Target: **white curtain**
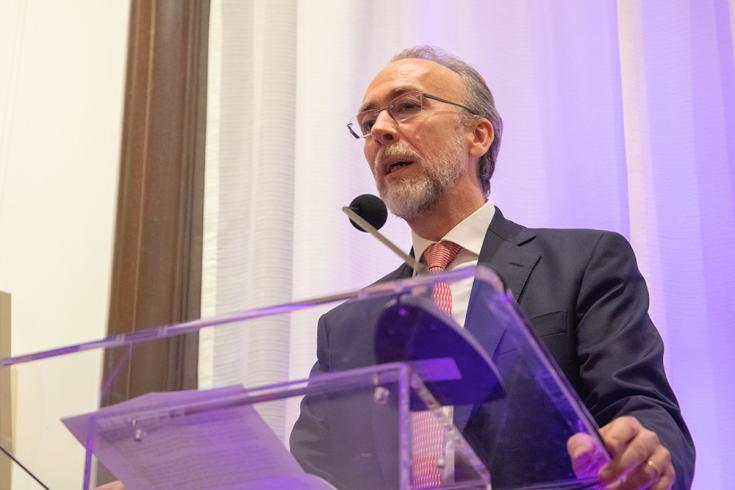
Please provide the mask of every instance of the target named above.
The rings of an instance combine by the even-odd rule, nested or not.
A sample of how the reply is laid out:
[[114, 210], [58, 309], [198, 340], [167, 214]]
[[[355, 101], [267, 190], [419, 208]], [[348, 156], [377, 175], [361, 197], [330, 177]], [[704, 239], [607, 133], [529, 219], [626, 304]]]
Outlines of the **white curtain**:
[[[651, 291], [651, 313], [667, 344], [667, 370], [699, 448], [695, 489], [723, 488], [735, 479], [732, 420], [735, 392], [729, 373], [735, 372], [732, 294], [735, 260], [731, 251], [735, 233], [735, 0], [577, 1], [458, 1], [260, 0], [213, 0], [211, 21], [207, 158], [204, 315], [288, 301], [366, 285], [394, 268], [398, 260], [369, 237], [354, 230], [338, 209], [360, 193], [375, 192], [359, 141], [350, 138], [345, 128], [372, 76], [401, 48], [418, 44], [435, 44], [463, 58], [482, 72], [495, 95], [506, 127], [491, 197], [507, 216], [528, 226], [589, 227], [617, 230], [630, 238]], [[251, 386], [305, 376], [314, 359], [317, 310], [286, 319], [265, 321], [248, 328], [230, 327], [201, 335], [200, 382], [202, 387], [241, 382]], [[285, 438], [299, 407], [275, 406], [266, 414]], [[405, 248], [411, 245], [406, 225], [392, 217], [382, 231]]]

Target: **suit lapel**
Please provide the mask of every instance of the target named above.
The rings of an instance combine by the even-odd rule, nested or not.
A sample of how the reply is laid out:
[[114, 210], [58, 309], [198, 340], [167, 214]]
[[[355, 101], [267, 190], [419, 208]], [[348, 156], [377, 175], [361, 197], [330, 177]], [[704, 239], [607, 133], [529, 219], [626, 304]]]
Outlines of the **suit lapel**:
[[[527, 249], [522, 246], [534, 239], [535, 235], [529, 230], [505, 219], [500, 210], [496, 208], [494, 217], [487, 231], [478, 260], [478, 265], [486, 265], [493, 269], [503, 281], [507, 290], [518, 303], [522, 297], [527, 281], [533, 269], [541, 257], [539, 253]], [[465, 325], [481, 343], [492, 358], [503, 331], [497, 331], [476, 315], [481, 314], [487, 310], [478, 303], [480, 289], [476, 280], [470, 295]]]
[[505, 219], [500, 210], [496, 208], [494, 217], [487, 231], [478, 260], [478, 264], [489, 266], [499, 275], [506, 285], [506, 289], [510, 290], [514, 299], [518, 302], [522, 295], [529, 276], [541, 256], [537, 253], [526, 249], [522, 246], [535, 238], [535, 234], [526, 228]]
[[[485, 265], [493, 269], [503, 281], [507, 290], [516, 301], [520, 300], [531, 272], [541, 257], [538, 253], [523, 248], [522, 246], [532, 240], [535, 236], [530, 230], [505, 219], [500, 210], [496, 208], [494, 217], [487, 231], [478, 260], [478, 265]], [[470, 295], [465, 326], [483, 347], [488, 355], [492, 358], [504, 334], [504, 329], [497, 328], [490, 322], [484, 320], [487, 316], [487, 309], [479, 297], [481, 289], [476, 280]], [[459, 430], [463, 431], [470, 417], [472, 406], [460, 406], [455, 408], [454, 421]]]

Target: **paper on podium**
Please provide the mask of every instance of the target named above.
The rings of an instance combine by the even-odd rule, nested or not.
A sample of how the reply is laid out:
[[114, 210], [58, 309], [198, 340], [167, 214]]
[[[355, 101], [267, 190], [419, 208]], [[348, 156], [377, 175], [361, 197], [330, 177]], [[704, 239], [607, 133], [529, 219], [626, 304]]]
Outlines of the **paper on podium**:
[[266, 423], [249, 404], [236, 403], [237, 396], [245, 392], [240, 385], [212, 390], [152, 393], [87, 414], [63, 419], [63, 423], [83, 445], [93, 444], [92, 452], [125, 486], [127, 490], [181, 488], [253, 489], [288, 488], [309, 490], [334, 488], [323, 480], [305, 473]]

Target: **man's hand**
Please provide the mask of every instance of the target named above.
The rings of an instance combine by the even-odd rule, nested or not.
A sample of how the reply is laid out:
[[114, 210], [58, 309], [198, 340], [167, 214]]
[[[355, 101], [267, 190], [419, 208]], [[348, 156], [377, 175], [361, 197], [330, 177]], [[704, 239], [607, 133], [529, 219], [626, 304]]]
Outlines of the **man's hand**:
[[599, 446], [593, 438], [586, 434], [577, 434], [568, 440], [567, 446], [575, 473], [579, 477], [590, 477], [599, 469], [598, 477], [605, 488], [617, 490], [637, 490], [641, 489], [670, 490], [675, 480], [675, 472], [669, 451], [662, 445], [655, 433], [643, 427], [635, 417], [625, 416], [614, 420], [600, 429], [600, 434], [608, 451], [612, 456], [612, 460], [600, 469], [601, 464]]
[[572, 465], [575, 476], [579, 479], [597, 479], [599, 471], [607, 463], [609, 458], [605, 449], [603, 448], [598, 439], [587, 433], [575, 433], [567, 442], [567, 447], [568, 453], [572, 461]]

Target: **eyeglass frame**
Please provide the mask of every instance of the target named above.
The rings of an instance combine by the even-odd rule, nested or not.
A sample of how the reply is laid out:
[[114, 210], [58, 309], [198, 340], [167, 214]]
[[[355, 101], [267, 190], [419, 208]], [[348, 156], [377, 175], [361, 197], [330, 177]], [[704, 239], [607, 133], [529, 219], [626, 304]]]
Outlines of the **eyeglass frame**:
[[[368, 109], [359, 113], [355, 116], [355, 120], [362, 112], [372, 111], [376, 111], [376, 121], [378, 116], [383, 110], [387, 110], [390, 116], [397, 122], [398, 122], [390, 111], [390, 108], [396, 100], [410, 94], [418, 94], [425, 98], [456, 106], [464, 109], [474, 116], [479, 116], [481, 115], [464, 105], [430, 94], [417, 91], [415, 92], [411, 91], [397, 95], [391, 100], [387, 106], [375, 109]], [[356, 131], [353, 127], [353, 122], [351, 121], [346, 125], [351, 135], [356, 139], [365, 139], [372, 135], [372, 128], [370, 133], [361, 136], [362, 130]], [[422, 112], [424, 109], [422, 101], [421, 110]]]

